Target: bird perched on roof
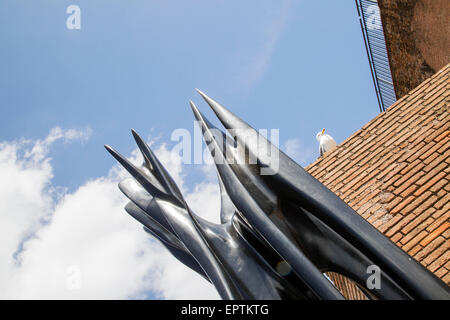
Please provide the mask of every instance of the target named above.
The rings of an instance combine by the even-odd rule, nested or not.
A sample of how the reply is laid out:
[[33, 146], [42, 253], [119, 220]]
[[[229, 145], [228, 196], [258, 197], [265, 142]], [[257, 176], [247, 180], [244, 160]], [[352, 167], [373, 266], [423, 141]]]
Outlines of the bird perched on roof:
[[337, 145], [335, 141], [330, 135], [326, 134], [324, 134], [325, 130], [325, 128], [323, 128], [322, 131], [321, 131], [316, 134], [316, 138], [319, 142], [319, 148], [320, 156], [321, 156], [326, 152], [332, 149]]

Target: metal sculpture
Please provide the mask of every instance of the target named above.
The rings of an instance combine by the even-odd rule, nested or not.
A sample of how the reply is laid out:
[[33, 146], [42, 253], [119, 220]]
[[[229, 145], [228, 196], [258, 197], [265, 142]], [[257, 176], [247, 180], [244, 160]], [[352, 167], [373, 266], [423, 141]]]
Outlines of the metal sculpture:
[[[201, 127], [204, 139], [215, 161], [221, 193], [221, 224], [212, 223], [196, 215], [188, 206], [176, 184], [151, 150], [136, 132], [131, 131], [144, 158], [143, 166], [135, 166], [109, 146], [104, 146], [125, 168], [133, 177], [120, 182], [119, 189], [131, 200], [124, 209], [144, 226], [145, 231], [158, 239], [178, 259], [214, 285], [223, 299], [345, 299], [339, 290], [324, 276], [324, 272], [336, 272], [352, 280], [369, 299], [450, 299], [450, 290], [443, 282], [403, 251], [366, 221], [338, 197], [246, 123], [205, 94], [198, 91], [233, 138], [213, 126], [190, 101], [194, 115]], [[367, 268], [375, 264], [380, 270], [380, 288], [371, 290], [366, 287]], [[268, 157], [260, 151], [269, 147], [272, 157]], [[247, 159], [257, 159], [253, 163]]]

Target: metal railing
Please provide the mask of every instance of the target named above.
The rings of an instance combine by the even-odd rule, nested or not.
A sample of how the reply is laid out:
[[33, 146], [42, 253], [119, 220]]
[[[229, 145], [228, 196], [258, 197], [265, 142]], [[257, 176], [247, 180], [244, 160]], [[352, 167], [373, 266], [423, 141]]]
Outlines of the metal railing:
[[355, 0], [365, 45], [370, 67], [372, 77], [380, 110], [380, 113], [384, 111], [397, 100], [392, 79], [388, 56], [378, 4], [376, 0]]

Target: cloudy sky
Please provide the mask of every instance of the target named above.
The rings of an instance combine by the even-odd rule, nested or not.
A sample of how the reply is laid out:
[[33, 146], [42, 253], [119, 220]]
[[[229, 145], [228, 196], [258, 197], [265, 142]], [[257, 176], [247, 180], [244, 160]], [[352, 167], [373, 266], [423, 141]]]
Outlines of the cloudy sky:
[[[181, 128], [193, 132], [195, 124], [187, 101], [191, 98], [210, 119], [214, 118], [193, 88], [199, 88], [229, 108], [256, 128], [279, 129], [279, 145], [303, 166], [310, 163], [319, 155], [315, 133], [324, 127], [340, 143], [376, 115], [378, 110], [354, 1], [258, 0], [244, 1], [226, 0], [136, 0], [60, 1], [44, 0], [5, 0], [0, 2], [0, 223], [0, 298], [217, 299], [218, 295], [212, 286], [178, 262], [122, 210], [127, 200], [117, 188], [117, 183], [127, 175], [104, 149], [103, 144], [109, 144], [137, 163], [141, 162], [129, 130], [134, 128], [147, 139], [182, 189], [187, 201], [197, 213], [214, 221], [218, 221], [219, 201], [217, 182], [212, 168], [205, 164], [184, 164], [174, 148], [176, 142], [170, 139], [174, 130]], [[67, 29], [68, 7], [75, 4], [81, 9], [80, 29]]]

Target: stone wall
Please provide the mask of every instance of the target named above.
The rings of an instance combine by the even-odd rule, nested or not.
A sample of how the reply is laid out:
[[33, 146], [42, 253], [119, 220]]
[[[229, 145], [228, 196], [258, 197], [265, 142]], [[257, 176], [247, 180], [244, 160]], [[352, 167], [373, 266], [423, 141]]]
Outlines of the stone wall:
[[378, 0], [391, 68], [397, 98], [401, 98], [410, 91], [450, 62], [450, 43], [448, 34], [450, 34], [450, 24], [448, 16], [450, 9], [450, 1], [446, 0]]

